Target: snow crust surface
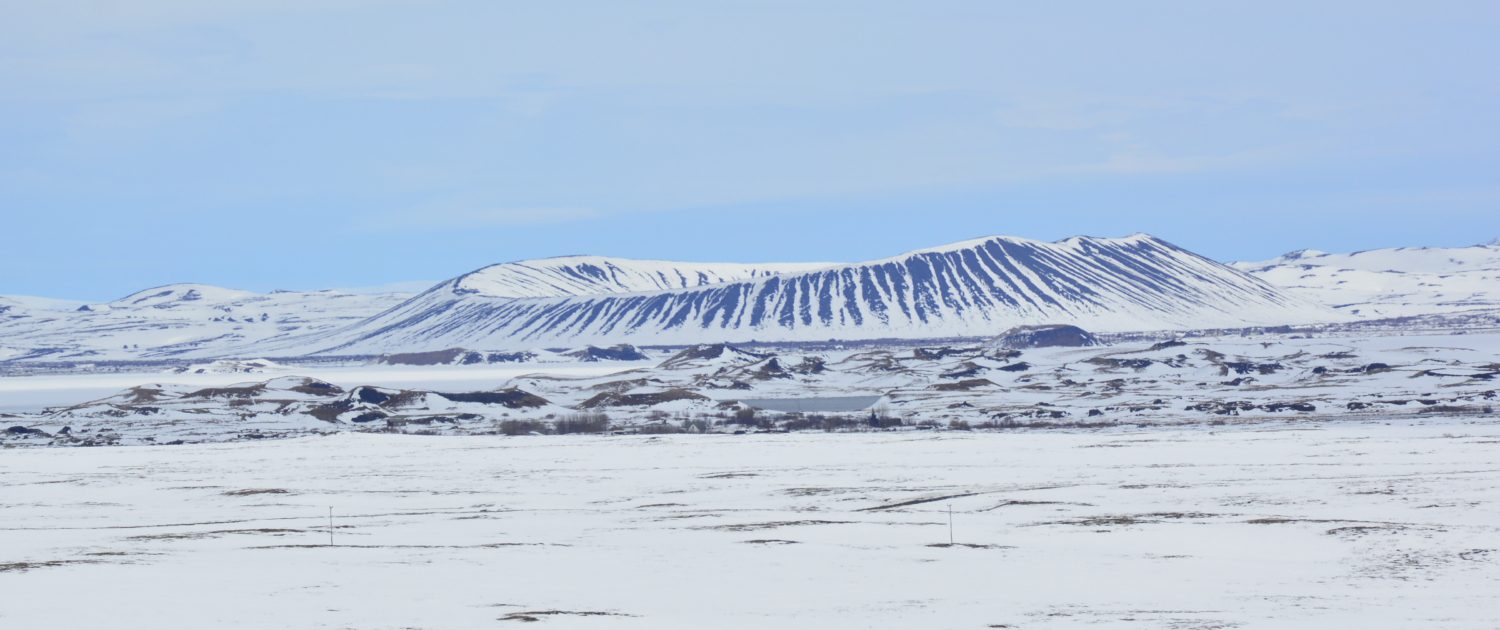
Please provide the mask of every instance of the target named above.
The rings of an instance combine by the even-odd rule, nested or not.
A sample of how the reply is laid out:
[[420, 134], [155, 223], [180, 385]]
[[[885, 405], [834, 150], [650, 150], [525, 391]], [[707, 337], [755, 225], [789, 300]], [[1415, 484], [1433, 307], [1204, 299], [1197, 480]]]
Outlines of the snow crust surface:
[[1494, 458], [1500, 430], [1493, 422], [1451, 419], [1414, 423], [1361, 422], [1243, 429], [915, 435], [909, 434], [616, 437], [428, 437], [350, 434], [282, 441], [172, 447], [20, 450], [0, 456], [4, 545], [0, 552], [0, 625], [9, 628], [466, 628], [511, 626], [618, 629], [903, 628], [1492, 628], [1500, 626], [1494, 595], [1500, 587], [1500, 470]]

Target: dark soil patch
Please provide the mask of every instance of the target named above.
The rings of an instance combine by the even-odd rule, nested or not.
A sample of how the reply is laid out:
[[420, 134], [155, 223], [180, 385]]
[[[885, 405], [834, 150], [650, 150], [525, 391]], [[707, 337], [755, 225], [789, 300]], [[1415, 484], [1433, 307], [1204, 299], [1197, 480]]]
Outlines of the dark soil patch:
[[978, 388], [985, 387], [995, 387], [997, 384], [990, 380], [981, 378], [964, 380], [954, 383], [941, 383], [931, 386], [936, 391], [967, 391]]
[[226, 496], [247, 496], [267, 494], [290, 494], [288, 490], [276, 488], [263, 488], [259, 489], [246, 489], [227, 491], [221, 493]]
[[552, 610], [544, 610], [542, 611], [526, 611], [511, 613], [497, 620], [504, 621], [538, 622], [546, 617], [561, 616], [574, 616], [593, 617], [600, 616], [623, 617], [632, 617], [636, 615], [599, 611], [574, 611]]
[[393, 545], [305, 544], [270, 545], [251, 547], [255, 549], [304, 549], [327, 548], [362, 549], [488, 549], [514, 547], [541, 546], [568, 547], [572, 545], [552, 543], [488, 543], [472, 545], [426, 545], [422, 544], [406, 545]]
[[1341, 519], [1310, 519], [1283, 517], [1263, 517], [1246, 520], [1245, 524], [1266, 525], [1306, 523], [1311, 524], [1345, 524], [1374, 525], [1389, 528], [1409, 528], [1410, 524], [1373, 521], [1364, 521]]
[[248, 385], [250, 386], [209, 388], [201, 389], [187, 394], [182, 397], [186, 398], [253, 398], [262, 394], [267, 390], [265, 384]]
[[1125, 526], [1143, 524], [1150, 524], [1173, 520], [1216, 518], [1223, 515], [1216, 514], [1193, 512], [1159, 512], [1130, 515], [1114, 515], [1090, 517], [1079, 519], [1041, 523], [1039, 525], [1074, 525], [1098, 527], [1109, 526]]
[[294, 533], [303, 533], [309, 530], [278, 528], [257, 528], [255, 529], [241, 529], [221, 530], [202, 532], [191, 532], [169, 533], [133, 536], [126, 539], [136, 541], [159, 540], [191, 540], [211, 538], [234, 534], [266, 534], [279, 536]]
[[640, 406], [652, 406], [664, 403], [682, 400], [709, 400], [708, 397], [688, 390], [679, 388], [654, 393], [618, 394], [611, 392], [602, 392], [579, 404], [578, 409], [591, 409], [607, 407]]
[[441, 397], [456, 402], [487, 404], [496, 404], [512, 409], [540, 407], [549, 404], [547, 400], [523, 390], [512, 388], [504, 390], [485, 392], [447, 393], [436, 393]]
[[1495, 550], [1487, 549], [1472, 549], [1458, 553], [1459, 558], [1468, 561], [1483, 561], [1488, 560]]
[[719, 525], [697, 527], [693, 529], [740, 532], [773, 529], [785, 527], [816, 525], [849, 524], [854, 523], [853, 521], [806, 520], [798, 521], [783, 521], [756, 523]]
[[343, 389], [335, 385], [314, 379], [305, 379], [302, 384], [289, 388], [289, 391], [310, 395], [321, 396], [336, 396], [344, 393]]
[[1346, 526], [1327, 530], [1325, 534], [1352, 537], [1358, 537], [1373, 533], [1384, 532], [1391, 532], [1404, 530], [1404, 527], [1377, 526]]
[[701, 476], [702, 479], [726, 479], [739, 478], [754, 477], [761, 476], [757, 473], [745, 472], [730, 472], [726, 473], [720, 473]]
[[15, 572], [24, 572], [40, 568], [57, 567], [78, 564], [95, 564], [100, 561], [95, 560], [56, 560], [52, 561], [22, 562], [0, 563], [0, 573]]
[[1005, 507], [1018, 506], [1053, 505], [1071, 505], [1088, 506], [1092, 504], [1055, 501], [1039, 501], [1017, 500], [1008, 500], [996, 505], [979, 511], [988, 511]]
[[929, 498], [919, 499], [865, 508], [856, 511], [879, 511], [941, 501], [950, 499], [974, 496], [982, 493], [976, 492], [970, 492]]
[[932, 548], [957, 548], [980, 549], [1010, 549], [1014, 548], [1013, 546], [980, 544], [962, 543], [933, 543], [925, 546]]

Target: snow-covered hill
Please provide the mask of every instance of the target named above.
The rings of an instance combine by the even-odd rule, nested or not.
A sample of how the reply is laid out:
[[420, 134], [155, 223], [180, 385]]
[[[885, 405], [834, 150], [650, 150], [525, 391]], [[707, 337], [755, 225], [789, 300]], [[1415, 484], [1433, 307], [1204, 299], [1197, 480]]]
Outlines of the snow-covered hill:
[[205, 307], [215, 309], [223, 306], [232, 305], [260, 297], [253, 292], [230, 289], [209, 285], [190, 283], [181, 283], [146, 289], [102, 305], [89, 305], [88, 310], [141, 309], [151, 308], [162, 309], [189, 309]]
[[29, 314], [29, 309], [19, 301], [4, 297], [0, 297], [0, 318], [12, 318], [25, 316]]
[[0, 322], [10, 319], [34, 315], [40, 312], [63, 311], [73, 311], [86, 304], [81, 301], [14, 295], [0, 296]]
[[[311, 349], [303, 340], [363, 321], [412, 297], [410, 293], [341, 291], [257, 293], [202, 284], [180, 283], [143, 290], [110, 302], [90, 303], [17, 296], [0, 297], [0, 361], [15, 359], [73, 361], [238, 357], [254, 357], [273, 349], [285, 356], [304, 354]], [[431, 290], [500, 299], [592, 295], [693, 287], [819, 268], [832, 263], [681, 263], [574, 256], [496, 264], [439, 284]]]
[[103, 304], [17, 296], [0, 296], [0, 361], [22, 359], [76, 362], [128, 359], [200, 359], [420, 352], [458, 348], [485, 351], [629, 343], [683, 345], [726, 342], [990, 336], [1017, 325], [1072, 324], [1097, 332], [1275, 325], [1500, 310], [1500, 242], [1464, 248], [1402, 248], [1339, 254], [1302, 250], [1265, 262], [1222, 265], [1145, 234], [1116, 239], [1077, 237], [1052, 243], [1007, 237], [978, 239], [864, 263], [691, 263], [578, 256], [499, 263], [442, 282], [419, 294], [337, 291], [255, 293], [199, 284], [177, 284], [149, 289]]
[[777, 274], [801, 272], [834, 265], [834, 263], [698, 263], [623, 259], [592, 256], [569, 256], [512, 262], [489, 266], [442, 283], [438, 288], [457, 294], [472, 294], [490, 297], [515, 298], [562, 297], [694, 288], [707, 285], [766, 277]]
[[1233, 263], [1235, 267], [1292, 293], [1364, 318], [1396, 317], [1500, 307], [1500, 238], [1490, 244], [1458, 248], [1394, 248], [1339, 254], [1310, 250], [1293, 252], [1269, 261]]
[[375, 353], [449, 347], [492, 349], [592, 343], [681, 344], [721, 342], [986, 336], [1023, 324], [1066, 323], [1103, 331], [1249, 326], [1340, 320], [1337, 312], [1284, 293], [1267, 283], [1153, 237], [1141, 234], [1118, 239], [1076, 237], [1053, 243], [1006, 237], [977, 239], [880, 260], [666, 291], [520, 299], [478, 291], [471, 274], [443, 283], [374, 318], [320, 339], [298, 339], [305, 349], [334, 354]]
[[334, 330], [364, 319], [409, 298], [409, 294], [390, 293], [366, 294], [335, 291], [255, 293], [198, 284], [175, 284], [144, 290], [111, 302], [89, 304], [31, 298], [0, 298], [0, 360], [27, 358], [42, 360], [81, 362], [116, 359], [149, 359], [221, 356], [224, 349], [276, 342], [293, 336]]

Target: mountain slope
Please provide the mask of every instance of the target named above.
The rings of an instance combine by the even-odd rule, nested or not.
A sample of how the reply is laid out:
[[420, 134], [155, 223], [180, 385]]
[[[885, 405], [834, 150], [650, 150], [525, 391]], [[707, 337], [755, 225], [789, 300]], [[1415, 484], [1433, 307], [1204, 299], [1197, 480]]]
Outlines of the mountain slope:
[[499, 348], [620, 342], [685, 344], [705, 342], [782, 341], [897, 337], [988, 336], [1021, 324], [1068, 323], [1094, 330], [1134, 330], [1282, 324], [1340, 319], [1337, 313], [1289, 295], [1264, 282], [1150, 236], [1136, 235], [1119, 239], [1077, 237], [1053, 243], [1006, 237], [979, 239], [865, 263], [836, 266], [692, 288], [642, 293], [517, 299], [470, 291], [464, 276], [439, 285], [382, 314], [313, 343], [324, 353], [372, 353], [442, 347]]
[[90, 310], [114, 309], [175, 308], [205, 308], [212, 309], [225, 305], [229, 305], [259, 297], [257, 293], [208, 285], [189, 283], [181, 283], [146, 289], [102, 305], [90, 306]]
[[359, 294], [333, 291], [256, 293], [198, 284], [178, 284], [147, 289], [107, 303], [85, 304], [27, 298], [0, 298], [0, 361], [24, 358], [51, 361], [79, 361], [224, 356], [227, 348], [272, 344], [294, 336], [336, 330], [372, 316], [409, 298], [410, 294]]
[[1235, 267], [1302, 297], [1357, 316], [1375, 318], [1441, 313], [1487, 308], [1500, 308], [1500, 240], [1489, 244], [1458, 248], [1400, 248], [1373, 250], [1344, 254], [1334, 254], [1313, 250], [1293, 252], [1269, 261], [1233, 263]]
[[530, 298], [559, 297], [684, 289], [720, 283], [758, 278], [783, 273], [794, 273], [835, 265], [830, 263], [701, 263], [622, 259], [593, 256], [567, 256], [545, 259], [518, 261], [488, 266], [443, 283], [456, 294], [473, 294], [491, 297]]
[[[234, 357], [256, 356], [271, 350], [290, 355], [305, 353], [308, 348], [302, 341], [369, 319], [413, 296], [408, 293], [369, 293], [334, 290], [262, 294], [202, 284], [184, 283], [149, 288], [107, 303], [86, 303], [15, 296], [0, 296], [0, 361], [21, 358], [52, 361]], [[499, 299], [593, 295], [692, 287], [824, 267], [830, 263], [681, 263], [576, 256], [495, 264], [439, 284], [431, 289], [460, 295]]]

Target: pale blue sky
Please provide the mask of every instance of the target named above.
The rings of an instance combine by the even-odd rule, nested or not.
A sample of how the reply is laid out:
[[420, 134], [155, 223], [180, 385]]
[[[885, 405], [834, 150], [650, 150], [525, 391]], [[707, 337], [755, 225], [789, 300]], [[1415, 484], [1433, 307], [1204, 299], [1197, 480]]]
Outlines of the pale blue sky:
[[1345, 250], [1404, 245], [1466, 245], [1500, 237], [1500, 2], [872, 2], [420, 2], [365, 0], [0, 1], [0, 292], [100, 300], [164, 282], [193, 281], [257, 290], [353, 286], [448, 277], [491, 262], [575, 253], [696, 260], [860, 260], [987, 234], [1053, 238], [1148, 231], [1220, 260], [1259, 259], [1302, 247]]

